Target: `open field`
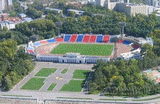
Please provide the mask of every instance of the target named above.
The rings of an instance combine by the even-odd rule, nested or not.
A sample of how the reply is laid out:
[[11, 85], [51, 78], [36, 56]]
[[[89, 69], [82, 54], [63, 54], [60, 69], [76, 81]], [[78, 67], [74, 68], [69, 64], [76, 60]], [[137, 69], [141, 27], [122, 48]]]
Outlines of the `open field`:
[[61, 89], [61, 91], [67, 91], [80, 92], [82, 89], [83, 84], [83, 80], [70, 80], [69, 83], [64, 85]]
[[58, 84], [55, 83], [51, 84], [51, 85], [47, 90], [51, 91], [52, 89], [53, 91], [54, 87]]
[[90, 70], [75, 70], [73, 74], [73, 77], [72, 78], [85, 79], [87, 78], [90, 72]]
[[113, 45], [99, 44], [59, 44], [56, 48], [51, 51], [51, 54], [66, 54], [68, 52], [76, 52], [82, 54], [80, 55], [85, 55], [100, 56], [107, 56], [111, 55], [112, 51], [114, 46]]
[[44, 68], [40, 70], [35, 76], [42, 76], [46, 77], [50, 75], [50, 74], [55, 72], [56, 70], [56, 68]]
[[34, 90], [38, 90], [42, 87], [44, 83], [42, 82], [46, 79], [44, 78], [31, 78], [26, 84], [21, 87], [21, 89]]

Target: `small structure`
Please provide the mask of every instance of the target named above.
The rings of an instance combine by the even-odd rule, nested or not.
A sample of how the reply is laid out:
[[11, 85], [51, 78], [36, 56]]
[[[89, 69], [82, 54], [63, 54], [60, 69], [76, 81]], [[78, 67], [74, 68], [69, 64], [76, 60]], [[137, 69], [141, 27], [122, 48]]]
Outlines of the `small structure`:
[[159, 83], [160, 81], [160, 73], [156, 70], [149, 69], [145, 71], [142, 72], [148, 76], [146, 77], [148, 77], [153, 80], [157, 83]]
[[23, 19], [27, 16], [23, 13], [21, 13], [20, 15], [19, 13], [19, 18]]
[[71, 12], [73, 12], [77, 15], [83, 15], [84, 11], [73, 9], [69, 9], [66, 11]]
[[25, 19], [21, 22], [23, 23], [24, 22], [29, 22], [33, 21], [33, 19], [29, 17], [28, 17], [24, 18]]
[[5, 26], [6, 27], [9, 29], [7, 30], [11, 29], [14, 29], [15, 27], [15, 23], [11, 21], [3, 21], [0, 23], [0, 27], [2, 30]]
[[61, 9], [51, 8], [47, 7], [44, 9], [52, 11], [56, 11], [58, 13], [62, 13], [63, 11]]
[[140, 59], [141, 58], [141, 54], [140, 53], [141, 49], [139, 48], [135, 50], [127, 53], [122, 53], [120, 56], [121, 59], [128, 60], [133, 59], [131, 58]]

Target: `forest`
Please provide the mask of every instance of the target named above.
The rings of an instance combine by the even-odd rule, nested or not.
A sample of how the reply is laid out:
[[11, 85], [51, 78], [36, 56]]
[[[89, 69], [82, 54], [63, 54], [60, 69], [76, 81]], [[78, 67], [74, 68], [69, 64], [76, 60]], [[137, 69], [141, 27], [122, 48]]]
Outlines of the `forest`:
[[113, 60], [107, 63], [100, 60], [99, 61], [93, 68], [95, 70], [94, 72], [93, 79], [89, 81], [89, 89], [88, 89], [90, 94], [96, 94], [100, 92], [102, 94], [108, 96], [106, 95], [113, 96], [129, 96], [136, 97], [150, 95], [156, 94], [160, 92], [160, 85], [159, 83], [155, 83], [153, 80], [149, 79], [145, 73], [142, 73], [142, 71], [155, 67], [160, 64], [160, 60], [159, 59], [154, 53], [151, 46], [146, 45], [144, 46], [143, 47], [143, 51], [141, 52], [148, 52], [144, 55], [143, 59], [135, 60], [137, 59], [131, 59], [130, 61], [120, 60]]
[[31, 60], [31, 56], [25, 52], [24, 48], [22, 47], [17, 48], [17, 42], [11, 39], [8, 39], [1, 42], [0, 43], [0, 74], [0, 87], [2, 91], [7, 91], [9, 90], [21, 80], [25, 76], [32, 70], [33, 70], [34, 66], [34, 62]]

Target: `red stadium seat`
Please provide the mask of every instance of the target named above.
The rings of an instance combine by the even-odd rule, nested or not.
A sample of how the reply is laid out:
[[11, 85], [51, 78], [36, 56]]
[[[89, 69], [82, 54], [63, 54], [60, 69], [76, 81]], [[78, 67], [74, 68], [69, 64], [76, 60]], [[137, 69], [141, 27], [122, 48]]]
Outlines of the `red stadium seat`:
[[117, 42], [119, 43], [123, 43], [123, 40], [122, 39]]
[[89, 42], [90, 38], [90, 35], [85, 35], [83, 39], [83, 42]]
[[140, 47], [140, 46], [136, 44], [132, 44], [131, 46], [135, 49], [141, 48]]
[[62, 38], [57, 38], [56, 41], [59, 42], [63, 42], [64, 39]]
[[109, 35], [105, 35], [103, 38], [103, 42], [109, 42], [110, 40], [110, 39]]
[[77, 38], [77, 34], [76, 36], [75, 34], [71, 36], [70, 41], [71, 42], [75, 42]]
[[96, 37], [96, 35], [92, 35], [90, 38], [89, 42], [96, 42], [97, 35]]
[[44, 40], [39, 42], [42, 44], [48, 43], [46, 42], [48, 41]]

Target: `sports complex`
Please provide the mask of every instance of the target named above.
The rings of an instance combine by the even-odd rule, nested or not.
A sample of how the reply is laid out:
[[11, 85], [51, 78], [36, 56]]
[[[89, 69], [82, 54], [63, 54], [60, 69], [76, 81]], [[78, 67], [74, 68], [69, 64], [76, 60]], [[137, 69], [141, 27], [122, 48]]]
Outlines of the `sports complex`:
[[153, 42], [151, 38], [147, 37], [146, 39], [142, 38], [129, 37], [129, 36], [119, 40], [116, 43], [116, 48], [115, 46], [115, 42], [112, 40], [116, 37], [117, 38], [121, 36], [119, 35], [112, 35], [92, 34], [94, 35], [86, 34], [63, 34], [62, 33], [61, 38], [55, 38], [45, 40], [37, 41], [33, 43], [32, 42], [32, 41], [28, 43], [28, 47], [26, 47], [26, 51], [31, 54], [35, 55], [37, 61], [48, 61], [52, 62], [69, 63], [96, 63], [98, 59], [101, 59], [107, 62], [108, 61], [113, 58], [116, 52], [117, 58], [126, 59], [128, 60], [132, 58], [140, 58], [140, 48], [142, 44], [148, 43], [152, 45], [153, 45]]
[[[88, 83], [93, 77], [94, 70], [92, 69], [94, 64], [97, 63], [97, 59], [101, 59], [105, 61], [110, 61], [110, 59], [114, 58], [115, 48], [115, 42], [112, 40], [116, 37], [120, 37], [120, 35], [107, 35], [97, 34], [93, 35], [85, 34], [62, 34], [60, 38], [53, 38], [34, 42], [30, 41], [25, 49], [28, 53], [36, 56], [36, 66], [34, 70], [25, 77], [10, 91], [1, 93], [0, 101], [4, 102], [9, 103], [14, 101], [20, 104], [27, 104], [31, 102], [34, 104], [40, 104], [44, 103], [49, 104], [72, 103], [86, 103], [90, 104], [111, 103], [123, 103], [121, 104], [128, 103], [126, 104], [135, 103], [139, 104], [144, 102], [142, 101], [151, 102], [155, 99], [154, 103], [158, 101], [159, 95], [154, 95], [150, 97], [144, 97], [140, 99], [119, 97], [100, 96], [100, 93], [95, 94], [88, 94]], [[122, 58], [120, 59], [128, 60], [132, 58], [140, 58], [141, 56], [140, 52], [142, 44], [148, 43], [152, 45], [154, 44], [151, 38], [137, 38], [128, 36], [121, 39], [116, 43], [117, 52], [117, 58]], [[5, 98], [5, 101], [2, 100]]]

